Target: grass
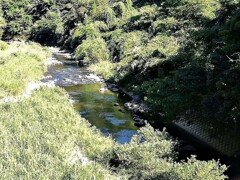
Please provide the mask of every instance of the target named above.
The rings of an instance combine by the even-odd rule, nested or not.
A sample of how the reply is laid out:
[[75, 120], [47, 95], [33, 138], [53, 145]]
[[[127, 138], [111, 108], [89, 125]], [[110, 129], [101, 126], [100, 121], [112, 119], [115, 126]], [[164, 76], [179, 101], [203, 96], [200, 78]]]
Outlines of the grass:
[[[174, 161], [176, 154], [174, 150], [176, 142], [173, 141], [167, 132], [156, 131], [148, 125], [147, 127], [140, 130], [138, 135], [134, 136], [131, 142], [124, 145], [121, 145], [113, 141], [112, 137], [104, 137], [99, 131], [94, 128], [74, 110], [73, 106], [69, 101], [68, 96], [65, 91], [59, 88], [51, 88], [43, 87], [34, 92], [31, 97], [15, 103], [0, 104], [0, 110], [1, 114], [0, 119], [0, 170], [2, 179], [106, 179], [125, 179], [129, 178], [138, 179], [187, 179], [187, 175], [191, 176], [191, 179], [222, 180], [227, 177], [222, 174], [227, 168], [214, 161], [202, 162], [193, 158], [185, 162], [178, 163]], [[111, 158], [115, 159], [120, 163], [118, 167], [112, 171], [108, 164]], [[89, 162], [85, 167], [79, 159], [79, 154], [89, 158]]]
[[[117, 179], [177, 179], [181, 180], [190, 179], [222, 180], [227, 178], [224, 174], [227, 168], [216, 161], [197, 161], [194, 156], [185, 162], [176, 162], [177, 153], [175, 151], [176, 143], [169, 135], [166, 131], [156, 131], [149, 125], [139, 130], [137, 135], [133, 137], [130, 143], [122, 145], [116, 142], [110, 137], [105, 137], [94, 127], [93, 127], [74, 110], [73, 106], [69, 101], [69, 97], [63, 89], [57, 87], [53, 88], [42, 87], [33, 92], [31, 96], [18, 102], [11, 102], [0, 105], [0, 165], [1, 179], [97, 179], [99, 180], [104, 179], [108, 180]], [[0, 58], [0, 96], [11, 95], [15, 95], [24, 92], [27, 82], [39, 79], [46, 69], [46, 65], [45, 61], [48, 55], [48, 51], [35, 44], [21, 46], [13, 45], [0, 44], [2, 48]], [[102, 73], [110, 77], [109, 70], [114, 68], [108, 61], [100, 61], [98, 67], [106, 67]], [[114, 167], [109, 166], [111, 160], [117, 161]], [[81, 156], [88, 159], [86, 166], [82, 161]]]
[[92, 64], [87, 68], [91, 71], [92, 71], [101, 76], [103, 76], [104, 79], [110, 79], [114, 77], [115, 69], [115, 64], [114, 64], [109, 61], [108, 61], [104, 60], [106, 61], [101, 61], [97, 63], [93, 64]]
[[114, 141], [110, 138], [103, 137], [96, 129], [90, 128], [90, 124], [86, 120], [81, 118], [74, 110], [73, 106], [69, 102], [68, 97], [64, 91], [59, 88], [41, 88], [33, 93], [32, 97], [26, 99], [18, 103], [11, 103], [0, 106], [1, 115], [0, 118], [0, 130], [1, 134], [0, 139], [0, 164], [1, 178], [6, 179], [117, 179], [119, 176], [114, 176], [107, 170], [103, 168], [100, 164], [93, 162], [83, 167], [79, 161], [73, 163], [70, 159], [76, 156], [76, 149], [90, 158], [99, 157], [113, 147]]
[[48, 56], [50, 55], [48, 50], [43, 48], [38, 45], [33, 43], [26, 45], [18, 45], [14, 44], [8, 45], [4, 42], [0, 42], [1, 45], [0, 50], [0, 99], [6, 96], [15, 96], [25, 92], [28, 82], [33, 81], [39, 80], [46, 70], [45, 62]]

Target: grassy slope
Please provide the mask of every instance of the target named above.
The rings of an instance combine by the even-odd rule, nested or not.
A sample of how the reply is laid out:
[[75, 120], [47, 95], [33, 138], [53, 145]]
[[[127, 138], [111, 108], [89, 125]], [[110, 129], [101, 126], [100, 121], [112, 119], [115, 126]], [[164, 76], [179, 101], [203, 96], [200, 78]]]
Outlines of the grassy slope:
[[114, 142], [109, 138], [102, 137], [96, 130], [90, 129], [90, 125], [75, 112], [71, 104], [69, 103], [68, 98], [64, 91], [58, 88], [49, 89], [43, 88], [33, 93], [31, 98], [26, 99], [18, 103], [12, 103], [0, 106], [1, 115], [0, 118], [0, 130], [1, 134], [0, 139], [0, 165], [1, 177], [4, 179], [17, 179], [21, 178], [34, 179], [58, 179], [62, 178], [89, 179], [115, 179], [108, 171], [103, 169], [98, 163], [91, 163], [83, 168], [80, 162], [74, 164], [72, 160], [78, 156], [73, 154], [77, 149], [90, 157], [99, 156], [112, 147]]
[[46, 70], [45, 62], [49, 53], [47, 50], [38, 45], [33, 43], [28, 45], [23, 45], [19, 46], [15, 44], [9, 45], [5, 44], [4, 42], [0, 42], [0, 98], [3, 98], [5, 96], [9, 96], [18, 95], [26, 91], [27, 83], [31, 81], [35, 81], [39, 79], [43, 74]]
[[[0, 119], [0, 164], [1, 178], [6, 179], [108, 179], [124, 179], [128, 178], [139, 179], [192, 179], [221, 180], [227, 178], [222, 174], [226, 170], [226, 166], [220, 166], [218, 162], [212, 161], [197, 161], [194, 157], [186, 162], [178, 163], [174, 161], [176, 153], [173, 151], [176, 144], [166, 132], [156, 132], [149, 126], [140, 130], [138, 135], [134, 137], [130, 143], [123, 145], [114, 142], [111, 138], [103, 137], [100, 132], [93, 128], [91, 128], [89, 123], [78, 115], [75, 111], [66, 94], [61, 88], [48, 88], [44, 87], [34, 92], [31, 97], [17, 103], [0, 104], [0, 110], [1, 114]], [[112, 157], [120, 164], [114, 171], [110, 171], [107, 164]], [[79, 153], [87, 157], [91, 160], [89, 164], [84, 167], [79, 160]]]

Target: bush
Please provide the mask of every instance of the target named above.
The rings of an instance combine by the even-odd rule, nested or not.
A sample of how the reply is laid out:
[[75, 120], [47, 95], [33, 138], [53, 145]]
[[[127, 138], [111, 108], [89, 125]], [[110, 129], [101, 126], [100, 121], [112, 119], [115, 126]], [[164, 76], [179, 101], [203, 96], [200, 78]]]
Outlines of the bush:
[[88, 39], [84, 41], [83, 42], [82, 44], [78, 46], [75, 52], [75, 56], [77, 59], [82, 60], [86, 63], [88, 64], [93, 63], [109, 60], [109, 51], [105, 42], [102, 38], [97, 38], [95, 39]]
[[187, 162], [177, 163], [175, 163], [174, 168], [172, 168], [171, 172], [168, 178], [168, 179], [185, 180], [189, 179], [200, 180], [222, 180], [227, 179], [227, 176], [223, 175], [226, 170], [227, 169], [225, 165], [222, 165], [218, 162], [214, 160], [210, 161], [199, 161], [195, 159], [197, 158], [193, 156], [190, 158], [188, 158]]
[[109, 80], [113, 78], [115, 74], [115, 64], [112, 63], [108, 61], [104, 60], [105, 61], [101, 61], [97, 63], [90, 65], [89, 70], [93, 71], [104, 78], [105, 80]]
[[63, 34], [63, 23], [60, 14], [60, 12], [53, 12], [49, 11], [47, 15], [40, 20], [36, 22], [30, 32], [30, 39], [40, 43], [42, 44], [55, 45], [57, 44]]
[[223, 173], [227, 170], [226, 166], [220, 164], [220, 163], [213, 160], [208, 162], [204, 161], [199, 161], [194, 157], [190, 158], [187, 162], [181, 162], [179, 163], [175, 162], [177, 155], [175, 149], [177, 144], [169, 135], [165, 130], [161, 132], [157, 130], [155, 131], [149, 124], [145, 127], [140, 129], [137, 135], [132, 138], [131, 142], [123, 145], [116, 145], [113, 150], [113, 152], [116, 168], [115, 166], [114, 170], [121, 174], [127, 175], [131, 179], [171, 179], [184, 180], [188, 179], [207, 180], [223, 180], [227, 178]]
[[[0, 51], [0, 98], [7, 96], [18, 95], [25, 92], [27, 87], [27, 83], [31, 81], [35, 81], [39, 79], [44, 73], [46, 71], [46, 67], [45, 62], [49, 56], [49, 52], [45, 50], [40, 46], [36, 44], [24, 45], [17, 45], [13, 44], [8, 46], [8, 48]], [[5, 48], [5, 44], [3, 42], [4, 46]]]
[[2, 38], [3, 32], [4, 29], [6, 25], [5, 20], [1, 15], [1, 11], [0, 14], [0, 40]]

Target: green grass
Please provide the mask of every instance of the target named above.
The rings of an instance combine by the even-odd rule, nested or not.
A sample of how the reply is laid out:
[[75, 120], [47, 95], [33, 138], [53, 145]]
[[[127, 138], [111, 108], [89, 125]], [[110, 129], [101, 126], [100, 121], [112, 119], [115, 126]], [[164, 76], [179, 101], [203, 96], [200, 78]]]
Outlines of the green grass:
[[91, 71], [92, 71], [101, 76], [103, 76], [104, 79], [110, 79], [114, 77], [115, 68], [115, 64], [114, 64], [109, 61], [108, 61], [104, 60], [106, 61], [101, 61], [97, 63], [93, 64], [92, 64], [87, 68]]
[[111, 148], [114, 143], [112, 139], [103, 137], [99, 132], [91, 128], [89, 123], [75, 112], [73, 107], [69, 102], [68, 97], [64, 91], [59, 88], [54, 88], [50, 89], [42, 88], [33, 93], [32, 97], [26, 99], [18, 103], [11, 103], [0, 106], [1, 115], [0, 118], [0, 164], [1, 178], [6, 179], [66, 179], [70, 178], [77, 179], [114, 179], [118, 176], [113, 177], [110, 172], [103, 168], [100, 164], [93, 162], [88, 165], [83, 167], [80, 162], [73, 164], [70, 160], [77, 149], [90, 158], [99, 157]]
[[0, 53], [0, 99], [6, 96], [13, 96], [18, 95], [26, 91], [27, 83], [33, 81], [39, 80], [40, 78], [46, 70], [45, 62], [47, 58], [50, 54], [47, 50], [36, 44], [32, 43], [28, 45], [21, 45], [19, 46], [15, 44], [10, 45], [4, 44], [6, 43], [1, 42]]
[[[65, 91], [59, 88], [49, 88], [43, 87], [34, 92], [30, 98], [27, 98], [17, 103], [0, 104], [0, 162], [1, 179], [104, 179], [108, 180], [115, 179], [174, 179], [185, 180], [188, 175], [193, 179], [222, 180], [227, 177], [223, 174], [227, 167], [221, 165], [215, 161], [199, 161], [193, 158], [185, 162], [178, 163], [174, 161], [177, 153], [174, 151], [176, 143], [166, 131], [156, 131], [149, 125], [139, 131], [138, 135], [134, 136], [131, 142], [124, 145], [121, 145], [113, 141], [112, 137], [104, 137], [99, 131], [94, 128], [74, 110], [73, 106], [69, 101], [68, 96]], [[84, 167], [79, 159], [78, 152], [89, 159], [91, 162]], [[119, 162], [119, 166], [113, 169], [109, 167], [109, 161], [113, 158]]]

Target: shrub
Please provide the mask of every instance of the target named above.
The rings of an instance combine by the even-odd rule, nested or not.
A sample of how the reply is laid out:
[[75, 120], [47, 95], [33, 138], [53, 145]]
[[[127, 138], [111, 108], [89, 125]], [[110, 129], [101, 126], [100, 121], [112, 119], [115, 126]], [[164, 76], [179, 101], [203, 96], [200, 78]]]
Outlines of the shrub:
[[3, 30], [6, 25], [5, 20], [1, 15], [1, 11], [0, 14], [0, 39], [1, 39], [3, 34]]
[[201, 180], [222, 180], [227, 179], [227, 176], [224, 175], [225, 170], [226, 172], [227, 167], [224, 165], [222, 165], [218, 162], [214, 160], [208, 161], [199, 161], [195, 159], [197, 158], [193, 156], [190, 158], [188, 158], [187, 162], [177, 163], [175, 163], [174, 168], [172, 168], [171, 172], [168, 178], [169, 179], [184, 180], [188, 179]]
[[142, 41], [145, 35], [145, 33], [140, 31], [135, 31], [127, 33], [123, 33], [119, 30], [116, 30], [112, 35], [108, 46], [110, 47], [111, 52], [117, 55], [118, 56], [113, 58], [117, 60], [115, 61], [120, 61], [124, 58], [128, 56], [137, 54], [139, 51], [139, 47], [142, 43]]
[[109, 60], [109, 51], [105, 42], [102, 38], [98, 38], [94, 39], [88, 39], [84, 41], [83, 42], [82, 44], [78, 46], [75, 52], [75, 55], [77, 59], [82, 60], [86, 63], [90, 64], [91, 63], [99, 62]]
[[155, 130], [149, 125], [145, 127], [140, 129], [137, 135], [132, 138], [131, 142], [123, 145], [116, 145], [113, 150], [114, 159], [117, 167], [114, 168], [118, 173], [126, 175], [131, 179], [171, 179], [184, 180], [188, 179], [207, 180], [223, 180], [227, 178], [223, 173], [227, 170], [226, 166], [220, 164], [220, 163], [213, 160], [211, 161], [199, 161], [194, 157], [190, 158], [185, 163], [184, 161], [179, 163], [175, 162], [176, 154], [175, 150], [177, 143], [169, 135], [165, 130], [161, 131]]
[[113, 78], [115, 74], [115, 64], [112, 63], [108, 61], [104, 60], [105, 61], [101, 61], [97, 63], [91, 65], [88, 69], [95, 72], [96, 73], [101, 76], [106, 80], [109, 80]]
[[34, 25], [30, 32], [30, 39], [40, 43], [42, 44], [55, 45], [57, 44], [60, 39], [61, 35], [63, 35], [63, 23], [60, 14], [60, 12], [53, 12], [49, 11], [47, 15], [40, 20], [34, 23]]

